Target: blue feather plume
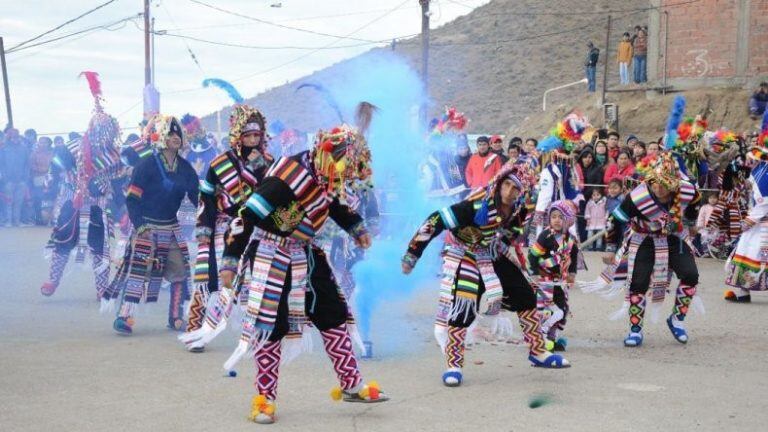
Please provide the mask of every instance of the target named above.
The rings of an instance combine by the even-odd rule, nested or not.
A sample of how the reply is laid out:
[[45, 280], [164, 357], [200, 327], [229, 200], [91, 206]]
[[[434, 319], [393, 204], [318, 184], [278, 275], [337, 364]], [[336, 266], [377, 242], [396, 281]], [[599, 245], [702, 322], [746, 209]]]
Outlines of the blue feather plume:
[[557, 149], [562, 148], [563, 144], [562, 140], [552, 135], [550, 135], [545, 138], [539, 142], [537, 146], [537, 150], [542, 153], [548, 152]]
[[208, 79], [203, 80], [202, 86], [208, 88], [206, 87], [212, 86], [217, 87], [225, 91], [228, 95], [235, 103], [239, 104], [243, 103], [244, 99], [241, 95], [235, 88], [232, 84], [224, 80], [217, 78], [208, 78]]
[[677, 130], [682, 120], [686, 104], [685, 98], [680, 95], [675, 97], [668, 120], [665, 136], [666, 136], [665, 147], [668, 150], [672, 148], [677, 140], [678, 136]]

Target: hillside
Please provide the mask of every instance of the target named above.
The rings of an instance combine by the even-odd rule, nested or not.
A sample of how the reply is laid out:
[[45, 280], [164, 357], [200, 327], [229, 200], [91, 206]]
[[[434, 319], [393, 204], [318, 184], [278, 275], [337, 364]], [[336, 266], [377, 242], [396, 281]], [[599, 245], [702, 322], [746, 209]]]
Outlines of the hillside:
[[[429, 91], [432, 98], [431, 116], [435, 116], [446, 105], [454, 105], [471, 119], [470, 132], [502, 132], [539, 110], [543, 93], [547, 88], [583, 79], [583, 62], [586, 55], [586, 43], [591, 40], [601, 49], [601, 63], [606, 57], [604, 51], [607, 10], [624, 10], [642, 7], [637, 3], [624, 0], [599, 0], [588, 2], [573, 0], [495, 0], [431, 32], [430, 71]], [[248, 99], [248, 103], [258, 106], [267, 114], [268, 119], [278, 119], [290, 126], [310, 130], [333, 123], [333, 117], [318, 118], [313, 107], [323, 103], [318, 96], [305, 92], [298, 98], [294, 90], [301, 82], [343, 83], [345, 78], [342, 72], [347, 63], [356, 59], [349, 59], [296, 81], [273, 89]], [[630, 31], [635, 24], [646, 24], [648, 11], [614, 14], [611, 41], [614, 46], [623, 31]], [[420, 67], [420, 39], [414, 38], [399, 43], [393, 50], [416, 70]], [[556, 93], [551, 100], [554, 105], [581, 96], [585, 91], [584, 86]], [[610, 66], [615, 69], [609, 74], [609, 85], [616, 82], [615, 55], [612, 50], [609, 54]], [[392, 48], [377, 48], [358, 57], [366, 57]], [[215, 123], [215, 115], [203, 119], [211, 128]], [[598, 82], [602, 81], [602, 65], [598, 70]], [[229, 114], [225, 110], [222, 120]]]

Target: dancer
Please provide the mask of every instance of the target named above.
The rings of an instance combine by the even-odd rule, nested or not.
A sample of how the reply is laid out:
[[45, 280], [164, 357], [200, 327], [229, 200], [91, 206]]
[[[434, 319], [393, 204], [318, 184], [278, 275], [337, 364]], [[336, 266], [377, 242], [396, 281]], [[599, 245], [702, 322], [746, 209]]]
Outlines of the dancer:
[[[607, 248], [605, 259], [613, 262], [613, 268], [617, 267], [622, 260], [626, 258], [629, 281], [627, 302], [624, 308], [629, 313], [630, 331], [623, 344], [628, 347], [637, 347], [643, 343], [642, 329], [646, 306], [646, 294], [652, 286], [651, 298], [653, 303], [662, 304], [669, 284], [669, 270], [673, 271], [680, 281], [676, 293], [673, 313], [667, 318], [667, 324], [674, 338], [684, 345], [688, 340], [688, 335], [683, 323], [695, 295], [699, 276], [697, 268], [684, 224], [684, 220], [691, 225], [695, 223], [700, 196], [694, 185], [686, 180], [682, 180], [678, 164], [671, 154], [664, 153], [644, 161], [643, 182], [631, 191], [609, 217], [610, 229], [606, 237]], [[617, 243], [617, 222], [628, 224], [629, 228], [621, 249]]]
[[111, 181], [120, 176], [123, 169], [117, 147], [120, 141], [120, 130], [116, 119], [104, 112], [102, 105], [101, 86], [96, 72], [82, 72], [88, 81], [95, 105], [94, 112], [85, 135], [69, 143], [66, 149], [60, 149], [54, 162], [55, 172], [64, 172], [73, 182], [72, 197], [63, 202], [51, 238], [52, 249], [49, 278], [41, 287], [41, 293], [45, 296], [53, 295], [60, 283], [71, 252], [76, 248], [76, 262], [84, 263], [86, 252], [90, 253], [98, 300], [107, 287], [111, 263], [110, 250], [110, 240], [114, 238], [113, 221], [107, 207], [114, 193]]
[[[326, 255], [311, 242], [329, 217], [354, 238], [357, 245], [365, 249], [371, 245], [371, 239], [360, 216], [341, 203], [344, 198], [346, 186], [357, 180], [364, 181], [370, 179], [370, 155], [364, 136], [375, 107], [363, 101], [358, 108], [358, 130], [344, 124], [327, 132], [319, 131], [313, 150], [278, 159], [267, 172], [264, 179], [247, 201], [240, 218], [235, 219], [227, 239], [220, 277], [224, 286], [231, 289], [238, 261], [251, 241], [258, 241], [256, 249], [242, 334], [238, 347], [224, 365], [229, 371], [249, 351], [255, 352], [258, 395], [253, 398], [251, 420], [258, 423], [273, 423], [275, 419], [275, 403], [281, 359], [287, 363], [302, 351], [302, 334], [307, 327], [307, 318], [320, 331], [326, 352], [331, 360], [341, 385], [332, 392], [333, 399], [351, 402], [380, 402], [388, 400], [374, 381], [364, 385], [353, 349], [348, 320], [350, 313], [346, 302], [332, 274]], [[263, 230], [250, 240], [255, 225]]]
[[[451, 387], [460, 385], [463, 379], [463, 366], [467, 329], [478, 315], [480, 302], [484, 298], [488, 305], [483, 315], [495, 319], [504, 304], [502, 300], [506, 289], [510, 289], [510, 296], [514, 296], [511, 285], [503, 286], [494, 268], [493, 259], [496, 253], [497, 234], [500, 229], [511, 230], [521, 230], [525, 215], [524, 194], [533, 183], [522, 180], [521, 167], [510, 163], [502, 169], [486, 188], [475, 191], [465, 200], [431, 214], [422, 225], [410, 242], [406, 253], [402, 259], [402, 270], [406, 275], [410, 273], [430, 242], [444, 231], [448, 229], [443, 252], [443, 273], [438, 311], [435, 327], [435, 336], [446, 357], [447, 368], [442, 377], [443, 383]], [[518, 311], [521, 326], [530, 349], [529, 360], [536, 366], [551, 368], [568, 367], [568, 362], [560, 356], [546, 352], [532, 290], [530, 289], [528, 307]], [[511, 275], [511, 283], [516, 275]]]
[[[211, 163], [200, 186], [200, 198], [196, 228], [196, 236], [198, 243], [194, 280], [194, 291], [190, 307], [186, 333], [180, 336], [180, 340], [186, 342], [189, 350], [195, 352], [203, 352], [205, 344], [215, 335], [209, 334], [191, 334], [202, 327], [210, 294], [218, 291], [218, 263], [222, 258], [224, 246], [224, 234], [232, 219], [236, 217], [248, 198], [263, 178], [267, 168], [273, 161], [272, 157], [266, 153], [266, 119], [258, 110], [246, 105], [236, 105], [231, 113], [229, 138], [231, 149], [215, 158]], [[215, 322], [210, 326], [211, 330], [218, 324]], [[217, 321], [216, 317], [210, 316], [210, 320]], [[229, 305], [223, 304], [218, 308], [225, 308]]]
[[557, 336], [564, 330], [569, 310], [568, 300], [570, 287], [575, 281], [579, 250], [578, 242], [570, 232], [570, 228], [575, 224], [578, 210], [571, 201], [561, 200], [551, 204], [549, 209], [546, 226], [529, 250], [528, 258], [530, 274], [536, 277], [537, 293], [537, 305], [542, 317], [542, 332], [547, 335], [548, 340], [554, 342], [553, 351], [565, 351], [567, 340]]
[[768, 261], [768, 174], [768, 128], [768, 111], [765, 112], [762, 124], [762, 131], [757, 140], [757, 145], [751, 147], [747, 156], [754, 164], [749, 179], [752, 191], [752, 201], [753, 205], [746, 218], [741, 221], [743, 231], [736, 247], [726, 263], [726, 284], [734, 289], [725, 292], [725, 300], [734, 303], [751, 303], [750, 291], [763, 291], [768, 290], [768, 274], [764, 271]]
[[176, 214], [185, 196], [196, 206], [198, 202], [198, 181], [193, 167], [178, 154], [183, 142], [182, 126], [175, 117], [158, 114], [150, 120], [144, 132], [144, 137], [154, 148], [152, 155], [141, 160], [134, 169], [128, 189], [126, 203], [133, 228], [122, 263], [115, 278], [102, 299], [105, 306], [116, 298], [120, 298], [118, 313], [113, 325], [114, 330], [120, 334], [129, 335], [133, 331], [135, 308], [143, 300], [147, 303], [156, 302], [163, 278], [171, 283], [168, 327], [178, 331], [184, 329], [183, 314], [183, 304], [188, 298], [189, 260], [187, 246], [182, 236]]

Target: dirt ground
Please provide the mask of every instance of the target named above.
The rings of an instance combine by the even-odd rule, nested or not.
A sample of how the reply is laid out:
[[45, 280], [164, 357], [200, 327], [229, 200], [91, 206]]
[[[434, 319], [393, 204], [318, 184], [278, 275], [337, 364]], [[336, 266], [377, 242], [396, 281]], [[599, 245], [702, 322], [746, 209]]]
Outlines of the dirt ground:
[[[481, 345], [468, 352], [464, 386], [452, 390], [441, 385], [442, 358], [431, 336], [431, 319], [438, 286], [422, 289], [407, 308], [393, 306], [379, 313], [388, 319], [374, 322], [374, 343], [385, 347], [376, 359], [361, 362], [365, 377], [378, 380], [393, 400], [381, 406], [333, 403], [328, 392], [335, 384], [333, 373], [320, 348], [282, 369], [278, 403], [278, 424], [262, 427], [246, 421], [253, 389], [253, 365], [242, 361], [238, 378], [225, 378], [220, 367], [234, 346], [235, 332], [225, 333], [202, 354], [188, 354], [165, 327], [167, 292], [159, 303], [142, 309], [133, 337], [119, 337], [111, 330], [112, 315], [99, 315], [90, 272], [73, 264], [55, 296], [46, 299], [38, 293], [47, 271], [42, 252], [48, 229], [1, 229], [0, 273], [3, 277], [0, 305], [0, 431], [234, 431], [267, 428], [283, 431], [333, 430], [338, 431], [440, 431], [476, 429], [492, 431], [560, 430], [564, 431], [669, 430], [731, 431], [764, 429], [768, 417], [764, 404], [768, 380], [765, 348], [768, 344], [768, 297], [757, 295], [751, 305], [731, 305], [721, 300], [723, 273], [722, 263], [700, 260], [701, 288], [708, 313], [688, 317], [690, 341], [685, 347], [674, 341], [663, 322], [647, 323], [644, 347], [630, 350], [620, 345], [628, 325], [606, 319], [620, 304], [620, 299], [610, 301], [573, 291], [571, 298], [573, 314], [566, 330], [570, 341], [567, 356], [574, 366], [567, 370], [540, 370], [529, 367], [523, 347], [515, 344]], [[598, 255], [589, 255], [590, 271], [578, 277], [586, 281], [599, 273]], [[529, 401], [537, 396], [550, 402], [541, 407], [529, 409]], [[386, 322], [397, 318], [397, 325], [385, 326]], [[664, 310], [672, 310], [669, 297]]]

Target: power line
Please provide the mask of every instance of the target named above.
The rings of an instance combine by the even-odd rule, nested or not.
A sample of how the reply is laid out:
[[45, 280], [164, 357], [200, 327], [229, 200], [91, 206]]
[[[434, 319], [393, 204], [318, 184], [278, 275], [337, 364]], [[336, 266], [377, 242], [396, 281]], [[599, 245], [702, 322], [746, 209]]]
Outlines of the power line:
[[[184, 43], [191, 58], [201, 72], [205, 75], [205, 72], [200, 64], [196, 55], [192, 50], [189, 44], [184, 39]], [[163, 8], [170, 19], [173, 25], [177, 25], [173, 17], [168, 9], [165, 4], [166, 3], [161, 3]]]
[[55, 27], [54, 28], [34, 37], [18, 44], [6, 51], [7, 53], [15, 50], [23, 46], [55, 31], [90, 14], [116, 1], [117, 0], [110, 0], [84, 13], [61, 24]]
[[310, 34], [341, 39], [348, 39], [363, 42], [376, 42], [371, 40], [355, 38], [320, 32], [302, 28], [285, 25], [274, 22], [261, 19], [246, 15], [240, 13], [225, 9], [197, 0], [189, 0], [190, 2], [228, 14], [261, 23], [267, 25], [275, 26], [276, 27]]
[[155, 31], [154, 33], [159, 36], [166, 36], [185, 39], [213, 45], [238, 48], [261, 50], [286, 50], [290, 49], [297, 50], [320, 50], [337, 49], [354, 48], [363, 46], [367, 46], [384, 43], [389, 43], [393, 40], [399, 40], [419, 35], [415, 34], [385, 39], [369, 42], [362, 42], [355, 44], [336, 46], [314, 46], [310, 47], [306, 46], [280, 46], [250, 45], [217, 41], [210, 40], [181, 34], [169, 33], [166, 31]]
[[[315, 53], [332, 46], [344, 39], [354, 40], [351, 36], [384, 18], [399, 9], [411, 0], [406, 0], [386, 12], [380, 16], [370, 21], [337, 40], [333, 41], [326, 45], [314, 49], [297, 57], [285, 62], [263, 70], [241, 77], [231, 80], [233, 82], [241, 81], [276, 70], [304, 59]], [[202, 90], [202, 88], [197, 88], [183, 89], [169, 92], [165, 92], [165, 94], [174, 94], [198, 91]], [[197, 0], [189, 0], [193, 2]]]
[[55, 38], [49, 39], [33, 44], [5, 51], [9, 54], [28, 49], [54, 42], [71, 37], [95, 30], [102, 29], [109, 30], [109, 27], [128, 21], [133, 20], [144, 15], [141, 13], [106, 24], [99, 25], [91, 27], [61, 36]]

